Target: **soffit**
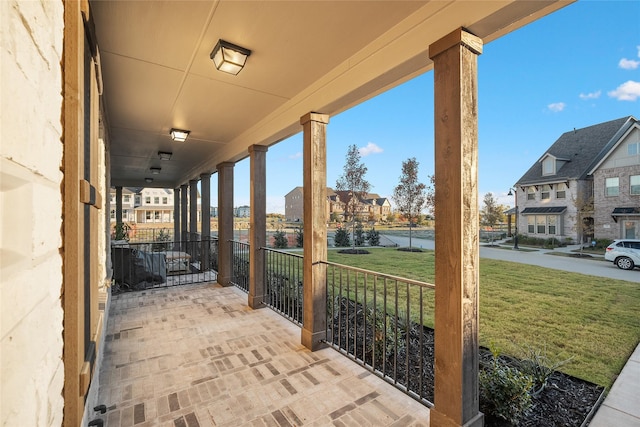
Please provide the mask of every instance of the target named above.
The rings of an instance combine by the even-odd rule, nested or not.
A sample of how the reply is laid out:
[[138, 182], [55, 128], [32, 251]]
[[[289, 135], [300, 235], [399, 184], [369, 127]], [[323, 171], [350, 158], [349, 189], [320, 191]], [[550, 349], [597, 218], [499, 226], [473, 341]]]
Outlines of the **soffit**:
[[[311, 111], [334, 115], [430, 69], [427, 46], [462, 25], [488, 42], [568, 3], [555, 1], [411, 1], [92, 1], [91, 10], [99, 45], [104, 88], [103, 103], [111, 156], [111, 177], [113, 185], [142, 186], [151, 166], [161, 166], [162, 172], [154, 177], [153, 185], [173, 188], [203, 173], [214, 172], [218, 163], [246, 158], [251, 144], [271, 145], [301, 130], [298, 118]], [[209, 58], [212, 48], [220, 38], [253, 50], [245, 69], [235, 76], [218, 72]], [[172, 127], [192, 130], [187, 143], [173, 143], [168, 135]], [[157, 151], [173, 151], [171, 162], [159, 162]]]

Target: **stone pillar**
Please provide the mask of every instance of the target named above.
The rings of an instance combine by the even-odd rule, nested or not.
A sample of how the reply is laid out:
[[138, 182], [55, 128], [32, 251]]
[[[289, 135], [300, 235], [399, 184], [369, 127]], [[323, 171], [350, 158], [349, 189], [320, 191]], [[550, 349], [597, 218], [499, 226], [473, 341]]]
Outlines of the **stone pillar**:
[[198, 180], [189, 180], [189, 221], [190, 241], [194, 241], [197, 240], [197, 192], [198, 194], [197, 186]]
[[230, 286], [231, 282], [232, 254], [230, 241], [233, 239], [233, 229], [234, 225], [233, 216], [233, 179], [234, 163], [230, 162], [224, 162], [217, 165], [218, 177], [218, 233], [219, 238], [218, 261], [218, 283], [223, 286]]
[[117, 186], [116, 189], [116, 208], [115, 206], [116, 214], [116, 226], [119, 224], [123, 224], [123, 216], [122, 195], [122, 186]]
[[301, 339], [303, 345], [313, 351], [322, 348], [322, 342], [326, 337], [327, 314], [326, 305], [327, 292], [326, 285], [327, 236], [326, 187], [326, 126], [330, 120], [328, 115], [313, 113], [309, 113], [299, 119], [303, 129], [303, 167], [304, 171], [303, 188], [303, 229], [304, 233], [303, 250], [304, 257], [303, 264], [303, 287], [304, 311]]
[[249, 235], [250, 251], [250, 261], [248, 305], [254, 309], [263, 307], [264, 289], [264, 252], [261, 248], [266, 247], [266, 153], [268, 148], [266, 146], [252, 145], [249, 149], [251, 166], [250, 164], [250, 231]]
[[181, 238], [181, 215], [180, 206], [181, 208], [180, 199], [180, 186], [174, 189], [173, 199], [174, 207], [174, 239], [173, 250], [179, 251]]
[[189, 239], [188, 224], [188, 184], [184, 184], [180, 186], [181, 190], [180, 194], [181, 198], [181, 243], [182, 251], [186, 251], [187, 249]]
[[210, 266], [210, 251], [211, 229], [210, 216], [211, 194], [211, 188], [210, 183], [211, 177], [211, 173], [204, 173], [200, 175], [201, 179], [201, 239], [202, 243], [201, 260], [201, 271], [209, 270]]
[[434, 407], [431, 412], [431, 426], [483, 426], [483, 415], [479, 411], [478, 370], [479, 243], [477, 94], [477, 57], [482, 51], [482, 40], [462, 29], [458, 29], [429, 46], [429, 54], [434, 63], [435, 139], [435, 215], [437, 219], [435, 238], [435, 381]]

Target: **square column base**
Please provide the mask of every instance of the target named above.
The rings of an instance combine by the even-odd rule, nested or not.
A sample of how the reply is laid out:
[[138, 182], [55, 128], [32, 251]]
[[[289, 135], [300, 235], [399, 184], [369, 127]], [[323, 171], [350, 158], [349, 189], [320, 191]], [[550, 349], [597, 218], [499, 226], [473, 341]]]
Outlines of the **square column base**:
[[303, 328], [301, 332], [301, 342], [304, 346], [312, 351], [320, 350], [321, 349], [327, 347], [327, 345], [324, 341], [326, 338], [326, 332], [324, 331], [314, 333], [310, 331]]
[[248, 304], [250, 308], [255, 309], [260, 309], [266, 307], [264, 303], [264, 297], [262, 296], [253, 296], [249, 295], [248, 298]]
[[473, 418], [462, 425], [456, 422], [444, 414], [440, 412], [439, 413], [435, 407], [430, 410], [430, 427], [484, 427], [484, 414], [480, 412]]

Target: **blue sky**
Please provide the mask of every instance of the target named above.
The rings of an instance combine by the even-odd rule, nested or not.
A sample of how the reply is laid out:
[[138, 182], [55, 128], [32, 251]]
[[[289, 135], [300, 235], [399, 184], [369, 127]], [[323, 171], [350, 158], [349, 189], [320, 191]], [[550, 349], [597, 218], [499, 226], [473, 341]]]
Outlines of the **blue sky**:
[[[602, 1], [580, 0], [555, 13], [486, 45], [478, 59], [479, 105], [479, 182], [480, 202], [485, 193], [492, 192], [502, 204], [513, 205], [513, 197], [506, 196], [510, 188], [562, 133], [629, 115], [640, 117], [640, 1]], [[366, 179], [372, 184], [371, 192], [390, 198], [401, 174], [401, 163], [412, 156], [418, 159], [421, 182], [428, 182], [428, 175], [434, 174], [433, 72], [429, 72], [330, 119], [327, 131], [327, 185], [333, 187], [342, 173], [348, 146], [354, 144], [361, 149], [362, 160], [368, 168]], [[303, 182], [302, 135], [298, 134], [270, 148], [267, 154], [267, 212], [284, 213], [284, 195]], [[234, 172], [234, 205], [249, 205], [249, 159], [237, 163]], [[212, 176], [212, 204], [217, 205], [217, 174]]]

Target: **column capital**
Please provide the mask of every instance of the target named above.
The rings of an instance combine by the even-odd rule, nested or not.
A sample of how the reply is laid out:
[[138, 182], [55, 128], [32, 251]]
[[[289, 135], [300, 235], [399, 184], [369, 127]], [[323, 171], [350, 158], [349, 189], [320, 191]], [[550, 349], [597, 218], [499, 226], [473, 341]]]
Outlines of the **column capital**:
[[189, 180], [189, 185], [196, 184], [198, 184], [196, 183], [200, 180], [196, 179], [193, 179]]
[[186, 184], [181, 184], [180, 188], [185, 189], [187, 189], [189, 185], [190, 184], [188, 184], [184, 183]]
[[217, 171], [218, 170], [225, 168], [232, 168], [236, 165], [235, 164], [234, 162], [220, 162], [216, 167]]
[[248, 151], [249, 153], [256, 152], [266, 152], [268, 151], [268, 147], [267, 146], [259, 145], [252, 145], [248, 147]]
[[321, 123], [328, 124], [329, 122], [329, 115], [327, 114], [323, 114], [319, 113], [309, 112], [300, 118], [300, 124], [303, 125], [311, 121], [319, 122]]
[[202, 179], [206, 179], [211, 177], [212, 173], [210, 172], [206, 172], [208, 173], [204, 173], [200, 174], [200, 178]]
[[483, 44], [482, 39], [474, 35], [463, 28], [460, 27], [437, 41], [433, 43], [429, 46], [429, 55], [430, 59], [434, 59], [438, 55], [451, 48], [458, 45], [464, 46], [471, 51], [478, 55], [482, 54]]

